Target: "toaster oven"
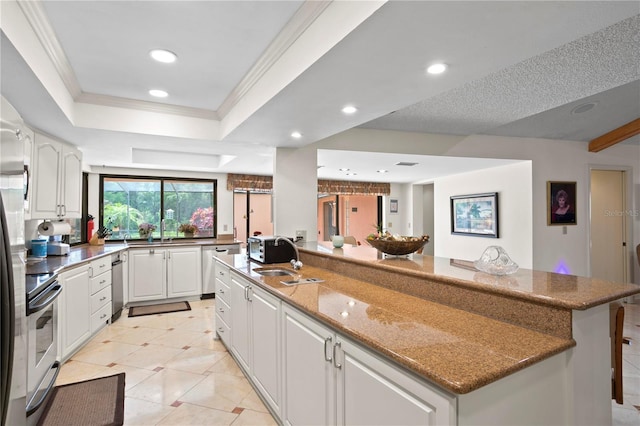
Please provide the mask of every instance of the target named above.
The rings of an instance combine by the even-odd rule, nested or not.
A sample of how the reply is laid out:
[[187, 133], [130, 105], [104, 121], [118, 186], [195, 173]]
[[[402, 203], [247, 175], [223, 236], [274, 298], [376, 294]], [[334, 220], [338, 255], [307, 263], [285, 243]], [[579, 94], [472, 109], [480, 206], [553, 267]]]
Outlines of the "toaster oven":
[[[250, 259], [263, 264], [280, 263], [286, 263], [293, 259], [296, 259], [295, 249], [289, 244], [282, 242], [275, 244], [276, 236], [254, 236], [247, 239], [247, 251]], [[292, 238], [289, 239], [293, 242]]]

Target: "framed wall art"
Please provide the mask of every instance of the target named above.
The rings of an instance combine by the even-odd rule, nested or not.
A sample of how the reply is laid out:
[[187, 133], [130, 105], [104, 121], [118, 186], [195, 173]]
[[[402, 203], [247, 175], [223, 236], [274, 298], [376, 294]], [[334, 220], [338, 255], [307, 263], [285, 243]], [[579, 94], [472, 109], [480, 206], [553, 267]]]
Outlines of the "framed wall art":
[[577, 225], [576, 212], [576, 182], [569, 182], [547, 181], [547, 221], [549, 226], [558, 225]]
[[390, 199], [390, 213], [396, 214], [397, 212], [398, 214], [398, 200], [396, 199]]
[[455, 234], [486, 237], [493, 238], [498, 238], [499, 234], [498, 207], [498, 192], [488, 193], [454, 196], [450, 196], [451, 210], [451, 233]]

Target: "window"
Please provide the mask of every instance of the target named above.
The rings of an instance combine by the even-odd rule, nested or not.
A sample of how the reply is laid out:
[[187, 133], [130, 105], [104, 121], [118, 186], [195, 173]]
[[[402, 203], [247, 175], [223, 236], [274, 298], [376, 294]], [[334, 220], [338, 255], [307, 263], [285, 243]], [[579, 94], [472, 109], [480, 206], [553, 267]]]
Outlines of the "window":
[[152, 227], [152, 238], [160, 238], [162, 219], [165, 224], [164, 238], [191, 238], [196, 237], [207, 238], [216, 237], [216, 217], [215, 212], [216, 180], [208, 180], [119, 176], [109, 176], [101, 175], [101, 203], [99, 224], [112, 231], [111, 240], [145, 238], [139, 231], [140, 227]]

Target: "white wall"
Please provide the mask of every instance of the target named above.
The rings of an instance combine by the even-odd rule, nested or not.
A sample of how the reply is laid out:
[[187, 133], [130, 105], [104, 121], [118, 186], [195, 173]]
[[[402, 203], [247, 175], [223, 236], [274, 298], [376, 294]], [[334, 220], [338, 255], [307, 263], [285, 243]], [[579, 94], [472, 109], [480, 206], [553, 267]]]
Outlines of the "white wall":
[[[520, 267], [531, 268], [533, 256], [532, 227], [531, 162], [524, 161], [520, 163], [436, 179], [434, 186], [434, 203], [436, 207], [434, 214], [434, 232], [435, 236], [434, 255], [469, 260], [477, 260], [487, 247], [493, 245], [502, 246], [510, 256]], [[473, 194], [497, 191], [498, 200], [499, 238], [491, 238], [451, 234], [450, 196]]]
[[277, 148], [274, 160], [273, 190], [274, 234], [295, 237], [298, 230], [306, 231], [306, 241], [318, 241], [317, 218], [317, 150], [307, 148], [296, 149], [288, 148]]

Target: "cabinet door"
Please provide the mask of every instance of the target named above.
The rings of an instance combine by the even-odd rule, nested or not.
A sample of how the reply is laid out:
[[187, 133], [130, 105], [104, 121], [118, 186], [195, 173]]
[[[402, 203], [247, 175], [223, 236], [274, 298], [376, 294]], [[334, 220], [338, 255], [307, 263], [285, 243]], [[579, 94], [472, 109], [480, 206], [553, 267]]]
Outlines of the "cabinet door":
[[232, 273], [230, 283], [230, 296], [229, 300], [231, 309], [231, 325], [232, 330], [231, 337], [231, 349], [243, 368], [246, 372], [250, 371], [250, 357], [249, 313], [249, 301], [247, 297], [250, 284], [245, 280], [237, 275]]
[[31, 214], [31, 219], [53, 219], [58, 217], [59, 211], [59, 172], [61, 164], [62, 147], [60, 143], [36, 133], [34, 142], [33, 155], [33, 165], [32, 169], [33, 177], [33, 188], [31, 202], [32, 203]]
[[61, 210], [61, 215], [67, 218], [81, 218], [82, 212], [82, 156], [81, 152], [74, 148], [64, 145], [62, 149], [62, 162], [60, 182], [61, 185], [60, 190], [61, 196], [60, 200]]
[[201, 255], [199, 247], [186, 247], [184, 248], [172, 248], [167, 251], [167, 274], [168, 272], [167, 283], [168, 287], [167, 294], [168, 298], [196, 295], [201, 294], [202, 282], [202, 276]]
[[280, 348], [280, 300], [255, 286], [251, 286], [250, 311], [251, 328], [252, 358], [251, 373], [255, 384], [275, 412], [280, 413], [281, 390], [280, 381], [281, 373], [279, 352]]
[[24, 149], [24, 165], [27, 172], [27, 193], [24, 202], [24, 220], [31, 220], [31, 200], [33, 189], [33, 174], [34, 172], [32, 159], [33, 151], [34, 132], [26, 126], [22, 127], [24, 138], [23, 137]]
[[338, 425], [455, 425], [455, 398], [447, 395], [426, 384], [417, 380], [374, 355], [365, 351], [346, 340], [342, 339], [339, 341], [340, 349], [337, 354], [341, 366], [338, 374], [337, 399]]
[[146, 249], [142, 250], [129, 250], [129, 275], [131, 279], [129, 285], [129, 301], [139, 301], [166, 299], [166, 273], [165, 260], [166, 254], [165, 250], [151, 249]]
[[283, 356], [282, 363], [284, 371], [283, 398], [283, 412], [282, 416], [284, 424], [293, 425], [326, 425], [335, 424], [335, 369], [332, 362], [332, 345], [334, 341], [334, 335], [329, 330], [292, 309], [286, 306], [282, 309], [284, 313], [283, 336]]
[[63, 291], [60, 300], [60, 309], [63, 313], [60, 326], [62, 344], [61, 351], [63, 360], [72, 353], [89, 339], [91, 335], [91, 306], [89, 278], [89, 266], [85, 265], [59, 275], [63, 287]]

